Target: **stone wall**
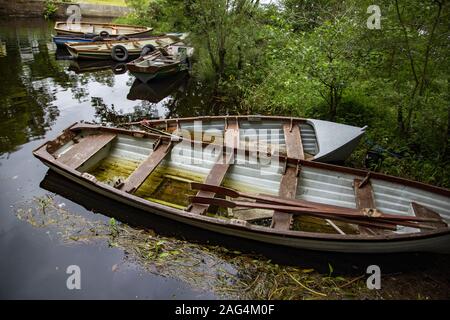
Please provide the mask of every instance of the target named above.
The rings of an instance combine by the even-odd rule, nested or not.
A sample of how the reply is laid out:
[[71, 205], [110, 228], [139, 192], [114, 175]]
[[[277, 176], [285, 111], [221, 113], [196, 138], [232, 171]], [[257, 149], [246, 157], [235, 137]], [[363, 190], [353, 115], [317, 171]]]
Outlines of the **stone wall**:
[[[116, 18], [127, 14], [131, 12], [131, 8], [126, 7], [80, 3], [66, 3], [62, 2], [58, 4], [58, 10], [56, 14], [58, 18], [66, 17], [66, 10], [69, 5], [79, 5], [81, 10], [82, 17], [103, 18]], [[44, 0], [0, 0], [0, 16], [19, 17], [42, 17], [44, 10]]]

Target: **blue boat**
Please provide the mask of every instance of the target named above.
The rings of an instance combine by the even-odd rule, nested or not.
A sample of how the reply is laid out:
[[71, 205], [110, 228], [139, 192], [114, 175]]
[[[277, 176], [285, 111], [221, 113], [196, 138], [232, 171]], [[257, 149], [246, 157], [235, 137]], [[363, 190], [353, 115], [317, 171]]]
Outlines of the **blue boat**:
[[80, 37], [60, 36], [52, 36], [53, 40], [54, 43], [58, 46], [64, 46], [66, 42], [67, 43], [84, 42], [92, 42], [95, 40], [92, 38]]

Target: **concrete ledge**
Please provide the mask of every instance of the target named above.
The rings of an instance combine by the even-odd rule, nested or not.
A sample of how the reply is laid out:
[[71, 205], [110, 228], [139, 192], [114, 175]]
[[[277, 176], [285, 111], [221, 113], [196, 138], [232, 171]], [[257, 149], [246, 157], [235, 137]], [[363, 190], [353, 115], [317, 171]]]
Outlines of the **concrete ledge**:
[[[69, 5], [76, 5], [80, 6], [82, 18], [90, 17], [97, 18], [115, 18], [123, 16], [132, 12], [132, 9], [125, 7], [96, 4], [78, 3], [57, 2], [58, 9], [56, 13], [56, 17], [61, 18], [67, 17], [66, 10]], [[0, 16], [19, 17], [43, 17], [44, 7], [44, 0], [0, 0]]]

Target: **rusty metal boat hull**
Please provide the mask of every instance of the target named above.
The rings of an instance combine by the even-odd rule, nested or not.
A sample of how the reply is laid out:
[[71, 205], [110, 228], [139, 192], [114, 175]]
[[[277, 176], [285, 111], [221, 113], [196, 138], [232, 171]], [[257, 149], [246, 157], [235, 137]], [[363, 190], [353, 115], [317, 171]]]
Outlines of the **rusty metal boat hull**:
[[[359, 253], [426, 252], [448, 252], [450, 247], [450, 230], [447, 225], [450, 220], [450, 190], [390, 176], [353, 169], [285, 157], [280, 157], [268, 165], [235, 162], [228, 165], [219, 164], [217, 158], [202, 151], [196, 155], [188, 149], [194, 142], [187, 140], [178, 140], [143, 132], [85, 124], [74, 124], [56, 139], [48, 142], [35, 150], [33, 154], [52, 170], [94, 192], [133, 207], [199, 228], [239, 238], [244, 238], [277, 245], [311, 250]], [[212, 182], [248, 192], [283, 195], [286, 189], [294, 191], [296, 199], [308, 200], [330, 205], [337, 205], [343, 208], [355, 208], [365, 198], [358, 198], [361, 192], [370, 190], [376, 208], [392, 214], [415, 215], [425, 212], [442, 219], [441, 226], [434, 229], [398, 228], [395, 232], [368, 233], [364, 230], [345, 234], [329, 232], [315, 232], [292, 228], [292, 224], [279, 228], [276, 223], [269, 226], [258, 224], [253, 221], [201, 213], [195, 204], [171, 203], [160, 190], [168, 180], [183, 183], [189, 181]], [[97, 168], [113, 158], [137, 161], [136, 167], [114, 165], [112, 171], [130, 167], [125, 177], [117, 178], [116, 172], [111, 173], [113, 182], [98, 173]], [[192, 156], [204, 159], [201, 163], [185, 162], [186, 149]], [[280, 221], [288, 214], [276, 212], [272, 214], [272, 220]], [[173, 191], [175, 186], [170, 185], [171, 197], [177, 198]], [[366, 180], [364, 184], [355, 185], [355, 181]], [[201, 150], [212, 146], [201, 144]], [[236, 127], [230, 123], [230, 129], [235, 131]], [[294, 184], [292, 177], [298, 177]]]

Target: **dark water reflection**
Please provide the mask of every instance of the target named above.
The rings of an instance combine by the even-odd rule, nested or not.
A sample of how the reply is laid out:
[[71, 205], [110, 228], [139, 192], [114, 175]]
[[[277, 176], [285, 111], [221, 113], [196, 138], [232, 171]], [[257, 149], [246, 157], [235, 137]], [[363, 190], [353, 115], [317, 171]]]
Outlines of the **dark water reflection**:
[[[85, 245], [67, 246], [54, 239], [51, 232], [44, 229], [37, 229], [25, 222], [17, 219], [15, 212], [17, 207], [26, 206], [36, 197], [41, 197], [49, 193], [39, 186], [46, 173], [46, 168], [33, 157], [31, 151], [46, 140], [53, 138], [71, 124], [79, 120], [115, 122], [130, 119], [158, 117], [176, 113], [173, 102], [177, 93], [184, 93], [188, 81], [185, 75], [166, 80], [166, 84], [147, 88], [134, 82], [134, 77], [109, 63], [92, 64], [68, 60], [67, 53], [56, 49], [51, 40], [53, 23], [37, 19], [0, 21], [0, 298], [213, 298], [214, 294], [191, 286], [182, 281], [144, 272], [139, 266], [130, 266], [121, 272], [112, 272], [111, 267], [124, 259], [124, 251], [103, 245]], [[66, 288], [66, 267], [72, 264], [79, 264], [86, 279], [81, 291], [71, 291]], [[57, 200], [65, 204], [75, 213], [92, 218], [92, 212], [67, 199], [57, 196]], [[107, 221], [107, 217], [99, 215], [95, 218]]]
[[29, 141], [42, 138], [56, 120], [68, 113], [78, 113], [77, 119], [97, 121], [112, 121], [116, 118], [125, 119], [149, 118], [210, 113], [207, 107], [208, 103], [207, 85], [189, 79], [185, 73], [147, 85], [137, 82], [126, 70], [124, 65], [108, 61], [73, 61], [65, 50], [57, 49], [51, 41], [53, 23], [40, 20], [3, 21], [0, 25], [0, 40], [2, 47], [0, 62], [1, 75], [0, 80], [0, 110], [1, 114], [0, 123], [0, 154], [10, 153]]

